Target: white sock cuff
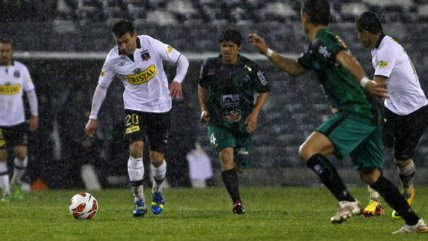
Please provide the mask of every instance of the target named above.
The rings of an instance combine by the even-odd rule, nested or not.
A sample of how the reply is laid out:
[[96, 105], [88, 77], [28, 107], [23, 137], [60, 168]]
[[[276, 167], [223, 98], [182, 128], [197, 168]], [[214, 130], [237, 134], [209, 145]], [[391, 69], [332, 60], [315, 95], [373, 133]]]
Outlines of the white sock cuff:
[[4, 162], [0, 162], [0, 173], [5, 172], [9, 171], [8, 170], [7, 163], [6, 161]]
[[15, 157], [14, 160], [14, 166], [19, 169], [25, 169], [27, 167], [28, 163], [28, 156], [27, 156], [22, 160], [20, 159]]
[[410, 161], [408, 165], [404, 167], [400, 168], [399, 169], [399, 173], [404, 176], [409, 176], [413, 174], [416, 170], [415, 165], [412, 159], [410, 159]]
[[143, 159], [141, 158], [137, 158], [129, 157], [128, 164], [128, 173], [130, 181], [139, 181], [143, 180], [144, 174], [144, 168]]
[[157, 180], [161, 180], [165, 178], [167, 168], [167, 164], [165, 160], [163, 160], [162, 164], [160, 166], [156, 167], [155, 168], [153, 164], [151, 164], [151, 167], [153, 178]]

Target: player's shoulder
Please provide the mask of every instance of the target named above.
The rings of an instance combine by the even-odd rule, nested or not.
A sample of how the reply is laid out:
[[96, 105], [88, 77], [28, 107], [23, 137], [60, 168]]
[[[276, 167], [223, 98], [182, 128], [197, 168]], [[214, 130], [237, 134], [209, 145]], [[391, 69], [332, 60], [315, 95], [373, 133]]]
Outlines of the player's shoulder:
[[240, 56], [240, 60], [243, 64], [251, 66], [258, 67], [258, 64], [253, 60], [245, 56], [241, 55]]
[[19, 70], [23, 70], [28, 71], [28, 70], [27, 66], [23, 63], [19, 61], [15, 60], [14, 60], [13, 64], [15, 68]]
[[203, 62], [203, 66], [212, 66], [216, 65], [220, 63], [219, 58], [220, 57], [210, 57], [206, 58]]

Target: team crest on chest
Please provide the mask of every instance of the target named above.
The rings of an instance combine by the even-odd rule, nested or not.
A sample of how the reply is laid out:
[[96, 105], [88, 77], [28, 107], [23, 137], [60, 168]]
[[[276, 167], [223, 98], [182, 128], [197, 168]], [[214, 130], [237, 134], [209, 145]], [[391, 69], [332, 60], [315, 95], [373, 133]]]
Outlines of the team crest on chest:
[[148, 51], [149, 50], [143, 50], [145, 51], [141, 52], [141, 57], [143, 61], [148, 61], [151, 57]]
[[17, 70], [15, 70], [13, 74], [13, 75], [15, 78], [19, 78], [20, 76], [20, 72]]

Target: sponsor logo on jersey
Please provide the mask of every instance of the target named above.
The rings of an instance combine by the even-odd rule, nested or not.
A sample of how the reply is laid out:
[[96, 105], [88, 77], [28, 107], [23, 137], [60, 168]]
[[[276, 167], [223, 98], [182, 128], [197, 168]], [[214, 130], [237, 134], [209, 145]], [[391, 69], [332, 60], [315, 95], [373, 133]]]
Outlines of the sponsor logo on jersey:
[[143, 71], [139, 71], [138, 73], [130, 75], [126, 75], [125, 77], [128, 83], [132, 84], [133, 85], [138, 85], [143, 84], [151, 80], [157, 73], [157, 69], [155, 65], [150, 65], [148, 68]]
[[125, 133], [128, 134], [139, 131], [140, 129], [141, 128], [137, 125], [138, 126], [131, 126], [127, 128], [126, 127]]
[[173, 51], [173, 47], [169, 46], [168, 45], [167, 50], [168, 54], [171, 54]]
[[268, 82], [264, 74], [261, 70], [258, 70], [257, 73], [257, 75], [261, 84], [264, 86], [265, 86], [269, 83]]
[[331, 54], [328, 50], [326, 46], [320, 46], [319, 50], [318, 50], [321, 55], [325, 58], [330, 58], [331, 56]]
[[0, 95], [13, 95], [18, 94], [21, 90], [21, 86], [20, 84], [10, 85], [12, 84], [8, 84], [4, 85], [0, 85]]
[[378, 65], [380, 68], [384, 68], [388, 66], [389, 64], [389, 62], [381, 60], [382, 61], [379, 61]]
[[148, 61], [151, 57], [148, 51], [149, 50], [143, 50], [145, 51], [141, 52], [141, 57], [143, 61]]
[[234, 108], [238, 106], [239, 104], [239, 94], [230, 94], [228, 95], [222, 95], [221, 98], [221, 106], [224, 108]]

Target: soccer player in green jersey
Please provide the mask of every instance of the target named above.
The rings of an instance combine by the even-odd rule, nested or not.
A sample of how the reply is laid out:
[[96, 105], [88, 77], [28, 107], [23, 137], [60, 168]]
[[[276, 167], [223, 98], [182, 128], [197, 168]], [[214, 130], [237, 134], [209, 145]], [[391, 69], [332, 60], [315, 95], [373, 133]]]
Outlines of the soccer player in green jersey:
[[[264, 73], [255, 62], [239, 54], [242, 38], [241, 33], [233, 29], [227, 29], [219, 36], [220, 52], [219, 56], [206, 59], [202, 65], [199, 80], [198, 95], [201, 112], [201, 122], [208, 125], [208, 133], [212, 150], [219, 154], [223, 181], [233, 203], [233, 212], [237, 214], [244, 214], [245, 212], [240, 196], [237, 172], [239, 168], [245, 166], [249, 158], [250, 151], [251, 137], [257, 126], [258, 118], [269, 92], [269, 85]], [[258, 93], [256, 100], [254, 98], [254, 92]]]
[[342, 40], [327, 28], [330, 17], [330, 8], [328, 0], [304, 0], [301, 10], [301, 22], [306, 35], [310, 42], [309, 47], [297, 60], [284, 57], [270, 49], [263, 38], [255, 34], [250, 34], [249, 40], [260, 53], [264, 54], [280, 69], [294, 76], [299, 76], [309, 69], [314, 69], [331, 105], [336, 108], [337, 112], [314, 131], [299, 148], [299, 156], [305, 161], [306, 165], [318, 175], [323, 183], [339, 201], [337, 213], [331, 219], [331, 223], [341, 223], [354, 215], [361, 213], [361, 204], [350, 194], [335, 168], [326, 157], [331, 154], [336, 154], [339, 158], [349, 154], [362, 180], [382, 195], [385, 200], [392, 208], [400, 213], [405, 222], [405, 226], [393, 233], [420, 232], [428, 232], [427, 226], [423, 219], [419, 218], [409, 205], [396, 186], [382, 175], [382, 170], [384, 159], [382, 137], [382, 125], [383, 119], [379, 108], [372, 96], [386, 97], [385, 83], [378, 83], [367, 78], [365, 72], [357, 61], [351, 54]]

